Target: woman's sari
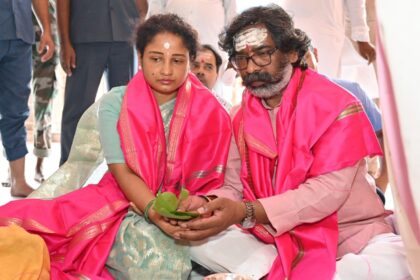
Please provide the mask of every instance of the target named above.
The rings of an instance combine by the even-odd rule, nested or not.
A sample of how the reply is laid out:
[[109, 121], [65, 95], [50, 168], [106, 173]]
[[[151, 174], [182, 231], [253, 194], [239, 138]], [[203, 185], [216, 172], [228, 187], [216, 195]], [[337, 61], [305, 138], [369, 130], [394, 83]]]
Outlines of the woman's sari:
[[[150, 88], [144, 80], [143, 73], [139, 72], [128, 85], [124, 99], [118, 127], [124, 155], [128, 166], [156, 193], [160, 188], [164, 191], [178, 191], [182, 185], [194, 193], [199, 194], [220, 186], [223, 181], [223, 173], [228, 151], [231, 132], [229, 117], [217, 101], [200, 83], [194, 76], [190, 75], [178, 93], [168, 136], [168, 147], [166, 148], [164, 126], [160, 112]], [[111, 173], [107, 173], [97, 185], [91, 185], [51, 200], [29, 199], [11, 202], [0, 208], [0, 227], [16, 223], [31, 233], [40, 235], [47, 245], [51, 260], [51, 279], [77, 279], [85, 277], [92, 279], [113, 279], [105, 266], [116, 236], [124, 231], [121, 226], [124, 218], [131, 219], [132, 213], [127, 214], [129, 204]], [[157, 271], [166, 260], [152, 257], [146, 261], [155, 264], [150, 268]], [[140, 222], [136, 226], [136, 230], [143, 228], [154, 227], [155, 232], [163, 236], [155, 226]], [[131, 240], [137, 243], [130, 249], [143, 250], [143, 246], [137, 246], [142, 240]], [[158, 241], [154, 245], [166, 247], [169, 242], [164, 243]], [[169, 245], [166, 249], [169, 253], [175, 247]], [[177, 268], [166, 266], [167, 270]], [[175, 274], [172, 278], [181, 278]], [[153, 240], [153, 234], [149, 240]]]

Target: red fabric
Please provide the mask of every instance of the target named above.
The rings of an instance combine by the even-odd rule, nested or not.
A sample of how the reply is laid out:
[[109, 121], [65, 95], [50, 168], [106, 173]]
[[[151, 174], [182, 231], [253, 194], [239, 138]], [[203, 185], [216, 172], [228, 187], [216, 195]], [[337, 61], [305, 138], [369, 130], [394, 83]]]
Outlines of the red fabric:
[[[246, 91], [241, 108], [235, 116], [233, 123], [234, 131], [242, 162], [241, 179], [244, 186], [244, 199], [253, 201], [257, 199], [281, 194], [296, 189], [309, 178], [351, 166], [367, 155], [381, 154], [379, 144], [366, 116], [363, 112], [356, 112], [338, 120], [339, 115], [348, 108], [361, 105], [354, 97], [321, 76], [309, 70], [303, 72], [299, 69], [295, 69], [293, 76], [284, 92], [276, 119], [277, 134], [275, 138], [267, 110], [263, 106], [260, 99], [255, 97]], [[266, 243], [275, 243], [279, 254], [272, 267], [268, 279], [283, 279], [287, 277], [294, 279], [332, 279], [335, 272], [335, 262], [338, 236], [337, 215], [334, 213], [320, 221], [310, 224], [303, 224], [275, 238], [260, 225], [250, 231]], [[298, 258], [299, 248], [303, 251], [303, 257]], [[248, 176], [251, 171], [252, 177]]]
[[[167, 163], [164, 133], [159, 110], [151, 92], [140, 71], [133, 79], [128, 86], [118, 127], [127, 164], [136, 171], [155, 193], [164, 181], [164, 190], [170, 190], [180, 185], [184, 185], [193, 193], [205, 193], [211, 189], [220, 186], [223, 181], [223, 172], [227, 157], [231, 134], [230, 120], [228, 115], [210, 92], [202, 87], [196, 78], [190, 76], [178, 95], [169, 138], [170, 146]], [[127, 212], [129, 204], [111, 173], [106, 173], [98, 185], [90, 185], [52, 200], [27, 199], [8, 203], [0, 208], [0, 226], [17, 224], [31, 233], [39, 234], [46, 242], [51, 258], [51, 279], [79, 279], [80, 274], [91, 279], [113, 279], [104, 266], [120, 224]]]

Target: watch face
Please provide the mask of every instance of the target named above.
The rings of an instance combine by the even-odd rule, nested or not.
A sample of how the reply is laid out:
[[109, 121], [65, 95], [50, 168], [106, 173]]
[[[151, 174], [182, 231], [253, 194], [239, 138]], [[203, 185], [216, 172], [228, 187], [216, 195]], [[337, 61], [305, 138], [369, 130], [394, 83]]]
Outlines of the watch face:
[[255, 219], [251, 219], [245, 218], [242, 222], [241, 224], [242, 228], [253, 228], [255, 226], [256, 222], [256, 220]]

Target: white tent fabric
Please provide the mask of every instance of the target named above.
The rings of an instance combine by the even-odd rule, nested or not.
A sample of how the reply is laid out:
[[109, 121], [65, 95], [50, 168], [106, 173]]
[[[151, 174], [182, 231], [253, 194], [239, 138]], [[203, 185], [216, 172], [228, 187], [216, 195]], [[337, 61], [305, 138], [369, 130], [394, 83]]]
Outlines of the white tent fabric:
[[420, 81], [417, 76], [418, 66], [420, 59], [420, 38], [413, 33], [419, 26], [417, 15], [420, 8], [420, 2], [416, 0], [402, 0], [397, 2], [390, 0], [382, 0], [380, 5], [377, 5], [378, 21], [378, 71], [380, 90], [380, 94], [384, 123], [388, 166], [391, 177], [391, 187], [393, 192], [398, 228], [403, 238], [412, 275], [414, 279], [420, 279], [420, 268], [419, 264], [420, 254], [420, 190], [419, 186], [420, 178], [420, 150], [418, 146], [420, 142], [420, 112], [419, 108], [420, 102], [420, 94], [416, 93], [420, 87]]

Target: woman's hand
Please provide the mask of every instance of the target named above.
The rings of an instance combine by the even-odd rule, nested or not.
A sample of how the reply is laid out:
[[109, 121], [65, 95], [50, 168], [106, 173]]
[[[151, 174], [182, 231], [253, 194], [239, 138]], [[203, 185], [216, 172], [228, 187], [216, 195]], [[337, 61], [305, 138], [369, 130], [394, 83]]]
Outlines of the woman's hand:
[[180, 239], [193, 241], [196, 240], [201, 240], [217, 234], [230, 226], [241, 222], [246, 216], [245, 206], [243, 202], [235, 201], [225, 198], [217, 198], [197, 210], [200, 213], [201, 217], [187, 222], [177, 222], [183, 230], [175, 233], [175, 238]]
[[168, 219], [162, 216], [153, 209], [148, 210], [148, 216], [150, 221], [152, 222], [157, 226], [165, 233], [173, 238], [176, 238], [175, 233], [183, 229], [180, 226], [175, 223], [173, 223]]
[[[150, 221], [152, 222], [168, 235], [172, 237], [173, 238], [175, 238], [174, 233], [182, 229], [178, 226], [177, 221], [168, 219], [158, 214], [155, 210], [151, 208], [148, 212], [148, 216]], [[143, 216], [145, 216], [143, 212], [139, 210], [133, 202], [130, 202], [130, 205], [133, 211], [137, 213], [138, 215]]]

